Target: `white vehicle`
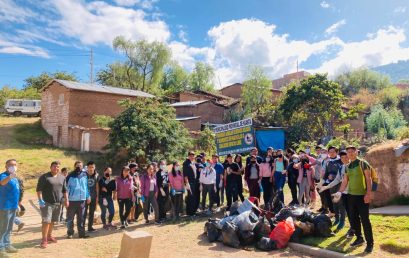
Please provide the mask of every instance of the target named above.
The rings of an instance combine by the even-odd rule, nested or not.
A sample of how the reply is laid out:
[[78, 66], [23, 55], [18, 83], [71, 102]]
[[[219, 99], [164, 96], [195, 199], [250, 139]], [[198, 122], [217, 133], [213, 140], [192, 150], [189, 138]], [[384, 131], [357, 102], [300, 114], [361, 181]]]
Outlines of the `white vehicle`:
[[39, 100], [35, 100], [15, 99], [10, 99], [6, 101], [5, 107], [4, 107], [7, 114], [11, 114], [15, 116], [27, 115], [30, 116], [34, 115], [35, 116], [41, 116], [41, 101]]

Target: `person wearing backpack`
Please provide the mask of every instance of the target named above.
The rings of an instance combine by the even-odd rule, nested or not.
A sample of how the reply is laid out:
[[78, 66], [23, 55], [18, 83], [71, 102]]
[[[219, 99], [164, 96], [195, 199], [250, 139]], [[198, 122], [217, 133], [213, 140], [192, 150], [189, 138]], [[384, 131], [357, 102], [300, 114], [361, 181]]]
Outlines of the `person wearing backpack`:
[[346, 149], [348, 157], [350, 161], [349, 165], [346, 168], [346, 173], [341, 186], [338, 192], [334, 194], [334, 198], [340, 198], [348, 185], [348, 206], [351, 224], [351, 228], [355, 231], [356, 239], [351, 245], [353, 247], [363, 245], [365, 242], [362, 236], [361, 229], [361, 224], [362, 224], [367, 245], [365, 249], [365, 253], [371, 253], [373, 250], [374, 241], [371, 223], [369, 217], [369, 205], [371, 201], [372, 193], [372, 177], [374, 177], [374, 182], [377, 183], [377, 177], [375, 172], [367, 162], [357, 157], [357, 149], [353, 146], [348, 146]]

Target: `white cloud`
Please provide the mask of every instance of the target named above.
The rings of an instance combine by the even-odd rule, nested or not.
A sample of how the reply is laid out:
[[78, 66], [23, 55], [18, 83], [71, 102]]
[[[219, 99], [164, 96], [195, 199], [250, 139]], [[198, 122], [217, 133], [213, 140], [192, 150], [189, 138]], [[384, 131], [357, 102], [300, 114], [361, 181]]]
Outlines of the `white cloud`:
[[328, 35], [329, 35], [333, 34], [337, 32], [339, 28], [346, 24], [346, 20], [344, 19], [341, 20], [333, 24], [325, 30], [325, 34]]
[[370, 67], [382, 65], [399, 61], [400, 60], [409, 60], [409, 48], [401, 47], [401, 43], [405, 42], [406, 37], [403, 29], [399, 29], [391, 26], [390, 27], [378, 30], [375, 34], [365, 40], [354, 42], [341, 42], [340, 46], [341, 50], [337, 53], [336, 57], [323, 63], [316, 71], [323, 72], [327, 72], [331, 75], [336, 74], [341, 69], [345, 67], [352, 68], [356, 68], [364, 66]]
[[276, 27], [274, 24], [269, 24], [259, 20], [244, 19], [221, 23], [217, 26], [210, 29], [208, 33], [211, 40], [214, 51], [214, 58], [211, 63], [216, 69], [216, 74], [219, 75], [223, 85], [243, 80], [248, 66], [254, 64], [262, 66], [271, 78], [279, 77], [286, 73], [295, 71], [297, 60], [300, 64], [313, 55], [318, 54], [323, 52], [332, 45], [339, 44], [339, 39], [335, 38], [311, 43], [299, 40], [290, 40], [286, 34], [282, 35], [276, 34], [274, 31]]
[[404, 6], [399, 6], [394, 9], [394, 13], [401, 14], [406, 12], [406, 7]]
[[146, 14], [144, 11], [135, 9], [110, 5], [104, 2], [94, 1], [87, 3], [77, 0], [54, 0], [54, 5], [61, 16], [54, 24], [60, 32], [70, 37], [79, 39], [81, 43], [88, 45], [100, 43], [111, 45], [114, 38], [119, 35], [135, 40], [145, 39], [151, 41], [156, 40], [165, 42], [169, 39], [170, 33], [167, 25], [165, 22], [158, 20], [151, 21], [146, 19]]
[[328, 2], [324, 1], [323, 0], [320, 4], [321, 7], [325, 9], [330, 7], [330, 4]]
[[154, 6], [152, 5], [158, 1], [159, 0], [114, 0], [117, 5], [122, 6], [128, 6], [126, 7], [138, 5], [142, 7], [142, 8], [149, 9], [150, 9]]
[[18, 6], [14, 1], [10, 0], [0, 0], [0, 22], [12, 22], [25, 23], [29, 17], [33, 17], [35, 14], [32, 10]]
[[33, 46], [32, 45], [20, 44], [13, 42], [0, 38], [0, 53], [5, 54], [18, 54], [22, 55], [35, 56], [39, 57], [48, 58], [50, 57], [47, 51], [39, 47]]
[[188, 42], [187, 35], [186, 31], [182, 29], [180, 29], [178, 34], [178, 38], [183, 42], [186, 43]]

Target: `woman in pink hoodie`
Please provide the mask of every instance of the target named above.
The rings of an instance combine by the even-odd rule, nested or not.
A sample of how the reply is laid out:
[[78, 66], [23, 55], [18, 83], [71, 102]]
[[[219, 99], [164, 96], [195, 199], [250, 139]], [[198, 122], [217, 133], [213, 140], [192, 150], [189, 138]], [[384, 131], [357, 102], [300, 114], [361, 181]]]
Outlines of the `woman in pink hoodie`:
[[309, 160], [308, 157], [301, 157], [301, 162], [295, 165], [293, 165], [298, 167], [299, 173], [297, 182], [299, 185], [299, 193], [298, 200], [299, 204], [301, 204], [304, 196], [305, 200], [305, 204], [309, 205], [310, 201], [310, 190], [314, 188], [314, 180], [313, 182], [314, 169]]

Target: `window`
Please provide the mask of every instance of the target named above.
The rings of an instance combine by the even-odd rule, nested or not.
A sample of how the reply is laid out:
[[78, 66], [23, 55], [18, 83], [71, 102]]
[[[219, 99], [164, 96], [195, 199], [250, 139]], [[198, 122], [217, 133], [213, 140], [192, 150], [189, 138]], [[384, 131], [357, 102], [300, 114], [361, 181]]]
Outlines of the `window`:
[[9, 101], [9, 106], [17, 107], [22, 106], [23, 102], [22, 104], [22, 101]]
[[28, 107], [34, 107], [35, 106], [35, 102], [33, 101], [24, 101], [23, 106]]
[[64, 95], [62, 92], [59, 96], [59, 99], [58, 104], [60, 105], [64, 105]]

